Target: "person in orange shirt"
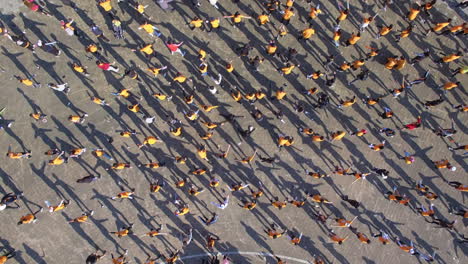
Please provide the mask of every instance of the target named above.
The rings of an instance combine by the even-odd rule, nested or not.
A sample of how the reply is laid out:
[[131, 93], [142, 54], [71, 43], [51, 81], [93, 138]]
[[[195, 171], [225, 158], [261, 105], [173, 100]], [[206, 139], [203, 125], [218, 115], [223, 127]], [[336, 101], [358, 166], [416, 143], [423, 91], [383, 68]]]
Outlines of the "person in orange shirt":
[[449, 91], [457, 87], [462, 83], [459, 82], [447, 82], [443, 84], [438, 87], [438, 89], [442, 89], [446, 92], [447, 91]]
[[410, 8], [409, 12], [407, 14], [406, 19], [410, 22], [415, 20], [419, 14], [421, 10], [421, 6], [419, 5], [418, 4], [415, 8], [411, 7]]
[[379, 32], [377, 36], [376, 35], [376, 39], [378, 39], [383, 36], [388, 35], [386, 34], [390, 33], [393, 28], [393, 24], [388, 25], [390, 26], [378, 26]]
[[349, 9], [347, 8], [345, 8], [341, 6], [339, 6], [339, 10], [340, 14], [339, 15], [336, 19], [335, 21], [339, 26], [340, 22], [341, 22], [347, 19], [347, 17], [349, 14]]
[[320, 8], [320, 4], [316, 4], [318, 5], [315, 7], [311, 5], [311, 7], [309, 13], [309, 21], [308, 21], [310, 24], [311, 20], [318, 18], [317, 17], [317, 16], [323, 13], [321, 9]]
[[338, 108], [348, 107], [354, 105], [356, 102], [356, 96], [353, 96], [352, 98], [348, 100], [344, 100], [340, 99], [339, 102]]
[[133, 234], [133, 229], [132, 231], [133, 225], [131, 222], [128, 227], [126, 226], [125, 226], [121, 229], [118, 231], [112, 232], [108, 232], [115, 235], [120, 238], [126, 236], [130, 234]]
[[2, 251], [2, 255], [0, 257], [0, 264], [4, 264], [5, 263], [10, 259], [14, 258], [16, 255], [16, 253], [14, 249], [8, 250], [7, 252], [4, 248]]
[[287, 232], [287, 230], [283, 230], [283, 232], [278, 231], [277, 228], [278, 228], [277, 224], [273, 223], [274, 224], [271, 224], [269, 228], [265, 229], [264, 230], [264, 231], [270, 238], [275, 239], [280, 238], [281, 236]]
[[408, 37], [411, 33], [413, 29], [413, 26], [411, 25], [410, 24], [407, 28], [400, 32], [400, 35], [397, 36], [395, 41], [398, 42], [403, 38], [404, 38]]
[[452, 187], [453, 187], [457, 190], [464, 192], [468, 192], [468, 185], [463, 185], [462, 183], [455, 181], [449, 181], [451, 182], [446, 182]]
[[366, 244], [370, 244], [371, 242], [369, 238], [363, 233], [361, 232], [357, 232], [357, 228], [353, 227], [349, 227], [350, 231], [354, 233], [357, 237], [361, 243]]
[[369, 144], [368, 147], [373, 150], [375, 151], [379, 151], [385, 148], [385, 145], [386, 141], [384, 140], [379, 144]]
[[299, 235], [295, 235], [291, 234], [292, 235], [287, 235], [288, 238], [291, 243], [292, 244], [297, 246], [301, 242], [302, 236], [303, 234], [301, 233], [303, 232], [299, 233]]
[[133, 199], [134, 192], [133, 188], [131, 191], [124, 191], [120, 193], [119, 193], [115, 196], [111, 197], [112, 200], [121, 199]]
[[132, 168], [130, 163], [114, 163], [110, 168], [106, 168], [106, 170], [122, 170], [126, 168]]
[[361, 34], [359, 31], [356, 35], [353, 31], [349, 39], [345, 42], [345, 46], [355, 45], [360, 39], [361, 38]]
[[453, 19], [449, 19], [445, 22], [441, 22], [436, 24], [431, 28], [428, 30], [427, 31], [425, 35], [427, 36], [431, 33], [429, 32], [438, 32], [450, 25], [450, 24], [452, 20]]
[[457, 60], [463, 56], [463, 54], [460, 50], [459, 52], [447, 55], [444, 56], [439, 59], [434, 61], [434, 62], [439, 64], [444, 63], [448, 63]]
[[340, 42], [339, 41], [341, 37], [342, 33], [342, 30], [341, 30], [339, 25], [337, 25], [334, 30], [333, 36], [332, 39], [336, 47], [339, 47], [340, 46]]
[[332, 232], [330, 232], [329, 237], [331, 239], [332, 243], [335, 243], [340, 245], [344, 243], [347, 240], [348, 236], [347, 236], [343, 238], [339, 237], [339, 236]]
[[89, 218], [89, 217], [93, 215], [94, 213], [94, 212], [92, 209], [91, 211], [82, 213], [82, 215], [73, 219], [67, 222], [72, 223], [88, 223], [86, 222]]
[[42, 206], [39, 210], [33, 213], [28, 214], [24, 216], [22, 216], [17, 224], [18, 225], [26, 224], [35, 223], [37, 222], [37, 218], [36, 215], [44, 210], [43, 209]]
[[63, 156], [65, 152], [63, 150], [58, 156], [53, 159], [48, 161], [48, 164], [51, 165], [60, 165], [64, 163], [68, 162], [68, 158], [64, 158], [61, 156]]

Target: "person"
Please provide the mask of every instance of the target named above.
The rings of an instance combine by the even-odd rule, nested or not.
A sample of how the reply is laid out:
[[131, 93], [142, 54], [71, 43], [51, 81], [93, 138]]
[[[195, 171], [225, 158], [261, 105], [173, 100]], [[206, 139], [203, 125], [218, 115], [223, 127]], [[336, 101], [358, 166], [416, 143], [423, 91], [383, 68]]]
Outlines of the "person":
[[146, 32], [152, 37], [157, 36], [155, 37], [160, 37], [162, 34], [159, 29], [155, 26], [151, 24], [147, 21], [144, 22], [146, 23], [141, 24], [138, 28], [138, 30], [144, 29], [143, 30]]
[[406, 29], [402, 30], [398, 36], [397, 35], [395, 40], [397, 43], [401, 41], [401, 39], [406, 38], [412, 33], [413, 27], [412, 25], [409, 25]]
[[124, 253], [117, 257], [113, 257], [115, 256], [111, 253], [112, 262], [115, 264], [127, 264], [129, 263], [127, 259], [128, 249], [125, 249]]
[[0, 264], [4, 264], [5, 263], [10, 259], [14, 258], [16, 256], [16, 252], [15, 249], [12, 249], [8, 250], [5, 248], [4, 247], [1, 251], [0, 262]]
[[64, 209], [70, 204], [70, 200], [61, 200], [59, 204], [55, 206], [51, 205], [49, 201], [44, 201], [47, 207], [49, 212], [51, 213], [63, 210]]
[[[20, 206], [17, 202], [18, 199], [22, 197], [23, 197], [23, 193], [21, 192], [17, 194], [13, 193], [8, 193], [3, 196], [0, 202], [0, 211], [2, 211], [6, 209], [7, 208], [20, 208]], [[12, 207], [11, 204], [15, 203], [16, 207]]]
[[329, 235], [329, 237], [332, 242], [333, 243], [341, 245], [342, 244], [347, 240], [348, 236], [344, 237], [345, 238], [340, 237], [334, 233], [332, 232], [330, 232]]
[[54, 90], [59, 92], [63, 92], [67, 96], [70, 91], [71, 90], [68, 83], [55, 84], [53, 83], [48, 83], [48, 88], [50, 88]]
[[125, 226], [118, 231], [112, 232], [108, 232], [115, 235], [119, 238], [124, 237], [130, 234], [133, 234], [133, 224], [131, 223], [127, 226]]
[[71, 65], [72, 67], [76, 72], [84, 74], [84, 76], [88, 76], [90, 75], [88, 71], [87, 72], [87, 67], [85, 67], [78, 62], [73, 62]]
[[86, 259], [86, 264], [95, 264], [105, 256], [106, 256], [107, 251], [102, 251], [101, 249], [101, 254], [98, 254], [98, 253], [100, 250], [98, 249], [93, 253], [89, 255]]
[[112, 200], [121, 199], [130, 199], [130, 200], [134, 198], [133, 195], [135, 194], [134, 189], [129, 190], [131, 191], [123, 191], [119, 193], [115, 196], [111, 197]]
[[219, 220], [219, 215], [216, 213], [212, 213], [212, 214], [211, 218], [208, 218], [204, 216], [199, 216], [199, 219], [207, 226], [209, 226], [215, 223]]
[[115, 38], [120, 39], [124, 39], [124, 31], [122, 27], [122, 23], [117, 17], [113, 17], [115, 18], [112, 21], [112, 27], [114, 35]]
[[6, 155], [8, 157], [11, 159], [23, 159], [27, 158], [28, 159], [32, 157], [31, 152], [29, 151], [20, 152], [16, 152], [8, 151]]
[[189, 28], [192, 30], [199, 28], [202, 32], [204, 30], [203, 25], [203, 20], [197, 16], [195, 16], [188, 24]]
[[57, 48], [58, 47], [54, 44], [58, 43], [56, 41], [52, 42], [48, 42], [44, 43], [43, 41], [39, 40], [38, 41], [35, 45], [35, 46], [40, 48], [44, 51], [52, 54], [56, 57], [59, 57], [61, 53], [61, 50]]
[[220, 204], [213, 202], [210, 203], [214, 205], [217, 207], [222, 210], [226, 209], [229, 204], [229, 195], [227, 195]]
[[180, 46], [185, 42], [175, 43], [174, 42], [170, 40], [165, 43], [168, 48], [171, 52], [171, 56], [172, 55], [177, 52], [181, 54], [183, 58], [185, 56], [186, 52], [182, 51], [180, 48]]
[[379, 30], [378, 35], [377, 34], [376, 39], [380, 39], [379, 38], [387, 35], [391, 32], [393, 28], [393, 24], [388, 25], [390, 26], [377, 26]]
[[100, 179], [101, 177], [101, 175], [90, 175], [86, 176], [82, 178], [76, 180], [77, 183], [91, 183], [96, 181]]
[[93, 23], [93, 25], [92, 23], [90, 27], [91, 29], [91, 30], [96, 37], [101, 39], [106, 42], [107, 42], [111, 41], [106, 37], [105, 38], [104, 33], [99, 27], [99, 26]]
[[40, 209], [37, 211], [26, 215], [21, 217], [17, 224], [17, 225], [28, 224], [35, 223], [37, 222], [37, 218], [36, 215], [44, 210], [43, 209], [41, 206]]
[[450, 163], [447, 159], [441, 159], [443, 160], [433, 161], [432, 162], [437, 169], [441, 169], [445, 168], [451, 171], [456, 171], [457, 168]]
[[264, 229], [264, 231], [270, 238], [275, 239], [279, 238], [287, 232], [287, 230], [284, 230], [281, 232], [277, 230], [278, 228], [277, 224], [273, 223], [266, 229]]

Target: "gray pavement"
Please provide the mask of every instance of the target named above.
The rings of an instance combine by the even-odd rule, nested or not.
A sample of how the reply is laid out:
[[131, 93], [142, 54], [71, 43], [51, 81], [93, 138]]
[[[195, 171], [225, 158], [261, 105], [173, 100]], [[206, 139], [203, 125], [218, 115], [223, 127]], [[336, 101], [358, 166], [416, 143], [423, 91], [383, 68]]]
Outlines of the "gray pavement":
[[[173, 1], [173, 12], [163, 11], [155, 1], [143, 0], [147, 13], [163, 34], [161, 38], [153, 38], [138, 28], [140, 19], [125, 1], [112, 1], [125, 31], [123, 40], [114, 39], [110, 17], [92, 0], [76, 1], [76, 10], [57, 0], [46, 2], [52, 17], [34, 13], [23, 6], [18, 9], [3, 4], [1, 20], [13, 35], [24, 30], [29, 41], [55, 41], [62, 52], [59, 58], [38, 49], [33, 53], [20, 47], [4, 36], [1, 40], [1, 79], [0, 108], [6, 107], [0, 125], [13, 121], [12, 126], [0, 131], [0, 146], [3, 151], [32, 151], [31, 159], [16, 160], [3, 156], [0, 167], [0, 193], [25, 192], [19, 208], [0, 211], [0, 247], [17, 249], [17, 256], [6, 263], [84, 263], [87, 256], [99, 248], [109, 253], [100, 263], [111, 263], [110, 253], [117, 255], [128, 249], [131, 263], [143, 263], [148, 255], [155, 256], [181, 249], [181, 263], [202, 263], [203, 255], [212, 252], [229, 252], [233, 263], [276, 263], [272, 255], [281, 256], [289, 263], [309, 263], [318, 255], [328, 263], [415, 263], [424, 261], [403, 251], [394, 242], [384, 245], [370, 235], [383, 231], [425, 254], [436, 254], [435, 261], [439, 263], [467, 263], [467, 245], [459, 243], [461, 234], [466, 234], [466, 219], [448, 213], [453, 208], [466, 208], [466, 195], [450, 186], [444, 181], [457, 181], [468, 185], [466, 161], [463, 150], [449, 151], [456, 144], [434, 134], [433, 129], [451, 127], [451, 118], [457, 131], [452, 140], [462, 145], [466, 144], [467, 116], [451, 106], [467, 103], [467, 75], [450, 76], [450, 71], [467, 64], [466, 57], [444, 65], [433, 63], [443, 53], [452, 53], [466, 49], [466, 36], [423, 35], [429, 26], [418, 19], [410, 36], [396, 43], [394, 37], [409, 24], [402, 19], [409, 9], [409, 1], [397, 1], [384, 12], [381, 3], [365, 5], [374, 1], [351, 1], [351, 17], [341, 23], [343, 43], [358, 28], [363, 16], [378, 15], [356, 46], [336, 48], [330, 39], [338, 12], [336, 1], [321, 1], [322, 15], [312, 22], [317, 34], [310, 41], [298, 42], [297, 38], [308, 23], [309, 4], [305, 1], [295, 1], [296, 15], [287, 27], [289, 34], [278, 41], [279, 51], [285, 53], [290, 46], [297, 49], [300, 66], [287, 76], [280, 75], [277, 70], [283, 64], [280, 58], [267, 55], [264, 48], [275, 35], [280, 23], [278, 13], [272, 15], [270, 24], [260, 27], [255, 19], [262, 11], [262, 1], [218, 1], [218, 10], [203, 0], [200, 8], [194, 8], [189, 1]], [[360, 71], [338, 72], [336, 84], [332, 88], [325, 86], [325, 76], [318, 80], [307, 79], [306, 75], [319, 70], [330, 75], [323, 65], [328, 55], [335, 55], [337, 64], [362, 58], [371, 50], [366, 47], [381, 48], [379, 55], [366, 62], [364, 66], [372, 72], [367, 80], [347, 85]], [[187, 23], [196, 15], [204, 19], [229, 15], [237, 11], [253, 17], [237, 28], [232, 26], [229, 19], [222, 19], [220, 31], [210, 33], [189, 29]], [[199, 105], [219, 105], [211, 112], [200, 111], [199, 121], [224, 122], [223, 114], [239, 115], [236, 125], [228, 122], [214, 130], [214, 137], [204, 141], [200, 136], [208, 131], [201, 123], [189, 121], [182, 113]], [[255, 191], [262, 181], [266, 193], [251, 212], [237, 205], [251, 197], [248, 189], [232, 193], [226, 187], [239, 182], [250, 183]], [[318, 193], [334, 203], [317, 205], [309, 199], [301, 209], [289, 204], [281, 210], [272, 207], [269, 200], [277, 196], [281, 200], [306, 197], [305, 192]], [[435, 23], [453, 18], [452, 26], [463, 23], [464, 11], [439, 1], [430, 12]], [[96, 68], [95, 58], [88, 59], [84, 47], [93, 42], [101, 43], [104, 58], [120, 67], [119, 75]], [[414, 66], [407, 65], [401, 70], [387, 70], [384, 65], [388, 56], [402, 56], [408, 60], [427, 48], [431, 49], [431, 57]], [[17, 225], [19, 218], [44, 206], [45, 199], [56, 205], [62, 199], [69, 199], [71, 204], [61, 212], [39, 212], [36, 224]], [[85, 154], [59, 166], [50, 166], [45, 151], [56, 148], [66, 151], [84, 147], [88, 150]], [[414, 209], [434, 203], [436, 219], [457, 220], [454, 231], [436, 227]], [[332, 174], [336, 165], [366, 174], [376, 167], [391, 171], [387, 180], [375, 174], [354, 183], [355, 177]], [[273, 222], [290, 232], [304, 234], [298, 246], [291, 244], [286, 236], [270, 239], [263, 230]], [[153, 41], [157, 56], [150, 61], [153, 66], [169, 66], [154, 78], [146, 69], [150, 64], [141, 53], [130, 51]], [[389, 90], [398, 88], [402, 79], [415, 80], [428, 70], [431, 75], [425, 83], [416, 85], [396, 99], [389, 94]], [[315, 132], [328, 138], [335, 131], [341, 130], [349, 133], [340, 141], [314, 142], [299, 132], [299, 128], [312, 128]], [[446, 102], [431, 109], [424, 109], [424, 101], [437, 99], [442, 92], [436, 87], [448, 81], [460, 81], [460, 86], [442, 95]], [[224, 80], [218, 87], [211, 78], [200, 76], [198, 54], [200, 48], [206, 51], [210, 75], [222, 74]], [[250, 56], [266, 57], [257, 72], [235, 50], [247, 42], [253, 46]], [[237, 104], [229, 94], [236, 86], [243, 94], [261, 91], [268, 95], [252, 105], [245, 100]], [[333, 228], [335, 218], [354, 219], [352, 226], [370, 238], [371, 244], [362, 244], [349, 228]], [[323, 109], [313, 108], [318, 95], [304, 95], [305, 91], [314, 87], [330, 96], [330, 104]], [[388, 200], [384, 195], [395, 187], [411, 199], [408, 207]], [[72, 18], [84, 37], [68, 36], [61, 28], [59, 20]], [[139, 102], [145, 114], [157, 116], [154, 124], [146, 125], [141, 115], [130, 112], [126, 106]], [[420, 180], [440, 197], [431, 202], [416, 192], [415, 185]], [[185, 56], [170, 53], [163, 42], [170, 38], [184, 43]], [[183, 137], [172, 136], [167, 115], [182, 120]], [[175, 216], [174, 195], [188, 203], [191, 212], [183, 216]], [[189, 184], [178, 189], [174, 182], [186, 178], [204, 192], [196, 196], [188, 195]], [[135, 189], [136, 199], [117, 201], [109, 199], [122, 190]], [[111, 42], [98, 41], [89, 28], [90, 22], [99, 25]], [[376, 25], [394, 24], [394, 32], [375, 40]], [[50, 83], [68, 82], [71, 89], [67, 96], [46, 87]], [[152, 238], [139, 236], [162, 224], [169, 235]], [[142, 100], [118, 98], [110, 94], [127, 87]], [[41, 88], [28, 87], [16, 81], [15, 76], [33, 76]], [[110, 233], [134, 223], [134, 235], [118, 238]], [[430, 161], [448, 159], [458, 170], [436, 169]], [[292, 147], [277, 148], [279, 134], [295, 137]], [[95, 213], [85, 224], [67, 223], [90, 209]], [[120, 75], [128, 67], [134, 67], [140, 75], [141, 83]], [[219, 214], [219, 222], [209, 226], [203, 225], [199, 216], [209, 217], [213, 211]], [[70, 65], [78, 60], [89, 69], [89, 77], [75, 72]], [[328, 228], [341, 237], [350, 236], [341, 246], [330, 242]], [[108, 171], [113, 162], [128, 162], [134, 167], [120, 171]], [[78, 184], [76, 180], [88, 175], [102, 175], [101, 179], [91, 184]], [[150, 193], [150, 183], [163, 179], [167, 184], [159, 193]], [[282, 101], [268, 99], [285, 83], [287, 95]], [[140, 149], [136, 146], [148, 136], [157, 137], [162, 141]], [[397, 129], [416, 120], [417, 116], [422, 116], [422, 127], [412, 130]], [[220, 236], [214, 250], [207, 249], [205, 237], [209, 234]], [[68, 122], [69, 115], [89, 114], [83, 125]], [[353, 106], [339, 109], [338, 101], [355, 96], [359, 99]], [[170, 83], [178, 71], [192, 80], [182, 85]], [[192, 243], [183, 248], [181, 239], [191, 226], [194, 233]], [[183, 90], [190, 93], [195, 85], [195, 106], [185, 104]], [[362, 206], [356, 210], [340, 199], [343, 194], [360, 202]], [[230, 205], [222, 211], [210, 202], [218, 202], [230, 194]], [[92, 156], [94, 148], [104, 148], [113, 160]], [[367, 96], [383, 98], [377, 105], [367, 107], [362, 101]], [[198, 158], [197, 147], [206, 144], [209, 162]], [[165, 163], [163, 168], [149, 169], [137, 166], [151, 161]], [[388, 138], [377, 132], [384, 127], [396, 129], [396, 137]], [[257, 129], [245, 140], [237, 130], [247, 128], [249, 124]], [[324, 226], [314, 218], [316, 211], [331, 215]], [[47, 115], [47, 123], [34, 120], [28, 115], [39, 111]], [[415, 163], [408, 165], [401, 158], [405, 150], [415, 155]], [[305, 169], [332, 175], [321, 180], [307, 175]], [[378, 115], [388, 106], [396, 114], [390, 119], [383, 119]], [[103, 98], [111, 105], [101, 107], [90, 100], [91, 95]], [[385, 149], [377, 152], [367, 147], [386, 139]], [[232, 147], [227, 159], [217, 160], [215, 155], [228, 147]], [[264, 115], [263, 120], [257, 121], [250, 115], [256, 106]], [[173, 96], [171, 100], [160, 101], [151, 95], [157, 92]], [[134, 129], [139, 133], [129, 138], [120, 137], [119, 132]], [[256, 149], [257, 155], [250, 164], [240, 163], [241, 159], [253, 154]], [[217, 189], [209, 186], [210, 176], [222, 180]], [[206, 168], [207, 174], [197, 176], [189, 173], [196, 168]], [[237, 74], [227, 73], [224, 66], [231, 60]], [[277, 158], [274, 164], [262, 163], [258, 156]], [[173, 163], [176, 156], [187, 156], [187, 164]], [[369, 131], [362, 137], [348, 135], [361, 129]], [[206, 88], [214, 84], [220, 93], [213, 95]], [[283, 112], [284, 124], [273, 113]], [[300, 103], [307, 113], [295, 111]]]

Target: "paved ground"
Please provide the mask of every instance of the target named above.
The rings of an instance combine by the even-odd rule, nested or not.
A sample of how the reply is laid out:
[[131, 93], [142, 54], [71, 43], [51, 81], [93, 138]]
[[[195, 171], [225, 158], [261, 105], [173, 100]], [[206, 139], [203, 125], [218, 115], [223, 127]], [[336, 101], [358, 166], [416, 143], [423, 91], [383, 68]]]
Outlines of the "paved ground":
[[[12, 263], [81, 263], [97, 247], [115, 253], [128, 249], [131, 263], [143, 263], [146, 254], [157, 255], [181, 248], [180, 236], [192, 225], [195, 240], [181, 251], [184, 263], [201, 263], [200, 258], [189, 257], [207, 252], [204, 237], [211, 232], [221, 238], [215, 251], [248, 253], [231, 255], [234, 263], [274, 263], [273, 258], [258, 256], [251, 252], [287, 256], [290, 263], [300, 263], [293, 259], [311, 261], [314, 255], [323, 256], [329, 263], [416, 263], [418, 259], [403, 251], [395, 244], [383, 246], [375, 239], [365, 246], [347, 229], [334, 229], [339, 236], [351, 235], [343, 245], [329, 244], [328, 232], [312, 218], [312, 213], [317, 210], [348, 219], [359, 216], [352, 226], [369, 236], [381, 229], [407, 243], [412, 241], [417, 249], [425, 253], [437, 252], [436, 260], [440, 263], [467, 263], [467, 247], [456, 242], [458, 236], [453, 232], [435, 228], [414, 210], [387, 200], [383, 194], [396, 186], [411, 199], [412, 208], [430, 203], [414, 191], [415, 182], [421, 180], [441, 198], [434, 201], [437, 217], [451, 220], [458, 219], [456, 230], [466, 235], [466, 220], [448, 214], [448, 207], [463, 207], [466, 197], [443, 182], [443, 178], [467, 184], [466, 163], [462, 152], [451, 152], [446, 147], [455, 145], [434, 135], [431, 128], [450, 127], [451, 118], [459, 131], [453, 139], [466, 145], [467, 117], [451, 108], [451, 104], [462, 104], [467, 102], [467, 76], [449, 77], [449, 71], [467, 63], [465, 58], [444, 67], [427, 60], [414, 67], [407, 65], [402, 71], [389, 71], [382, 66], [390, 55], [401, 55], [408, 59], [428, 47], [434, 59], [442, 52], [449, 53], [466, 48], [466, 39], [422, 34], [429, 26], [416, 21], [415, 34], [397, 44], [391, 36], [375, 40], [376, 24], [393, 24], [397, 31], [408, 26], [401, 17], [409, 8], [407, 1], [399, 1], [385, 12], [378, 6], [356, 4], [351, 7], [352, 17], [342, 24], [343, 40], [356, 30], [363, 16], [379, 14], [373, 24], [356, 46], [336, 49], [330, 40], [337, 11], [336, 1], [322, 3], [323, 15], [312, 23], [318, 32], [312, 41], [298, 44], [296, 37], [307, 24], [308, 4], [302, 0], [294, 4], [298, 14], [288, 28], [290, 34], [279, 42], [281, 52], [290, 47], [298, 48], [301, 67], [285, 78], [275, 70], [282, 65], [278, 58], [269, 58], [263, 48], [273, 36], [266, 28], [260, 28], [253, 18], [239, 29], [232, 27], [228, 20], [223, 20], [221, 32], [211, 33], [190, 30], [185, 24], [196, 14], [204, 18], [231, 14], [236, 11], [256, 17], [261, 11], [260, 1], [221, 1], [218, 11], [205, 0], [196, 11], [182, 2], [174, 2], [175, 12], [163, 12], [155, 2], [145, 0], [147, 12], [163, 33], [163, 38], [156, 40], [157, 58], [153, 63], [170, 66], [167, 75], [154, 78], [145, 73], [146, 59], [130, 50], [153, 39], [137, 29], [135, 14], [126, 3], [114, 4], [124, 25], [126, 40], [113, 39], [109, 18], [90, 0], [77, 1], [78, 12], [56, 0], [48, 2], [48, 9], [57, 19], [73, 18], [86, 37], [82, 39], [67, 36], [56, 19], [33, 13], [22, 6], [19, 11], [2, 15], [1, 19], [15, 34], [25, 29], [29, 40], [57, 40], [62, 53], [58, 58], [39, 50], [34, 54], [17, 46], [6, 38], [1, 40], [2, 92], [0, 96], [0, 106], [6, 108], [3, 118], [14, 121], [13, 127], [0, 132], [0, 148], [13, 151], [32, 150], [33, 157], [27, 160], [14, 160], [4, 157], [0, 164], [1, 193], [24, 191], [25, 196], [20, 209], [1, 211], [0, 243], [19, 251]], [[205, 142], [198, 135], [205, 132], [200, 123], [192, 124], [181, 113], [189, 108], [183, 103], [180, 85], [168, 84], [177, 70], [191, 77], [198, 90], [196, 102], [221, 106], [210, 113], [201, 113], [201, 120], [222, 121], [221, 112], [245, 116], [237, 121], [243, 129], [252, 124], [256, 129], [250, 140], [244, 140], [230, 123], [216, 129], [212, 140]], [[325, 71], [322, 64], [328, 54], [337, 54], [337, 63], [363, 57], [368, 51], [367, 46], [382, 48], [381, 54], [365, 64], [373, 73], [368, 80], [346, 85], [357, 73], [337, 73], [338, 82], [333, 89], [326, 87], [323, 79], [316, 81], [306, 79], [305, 75], [317, 70]], [[101, 26], [111, 43], [102, 43], [107, 58], [121, 67], [141, 66], [141, 83], [109, 73], [104, 73], [85, 57], [84, 46], [96, 40], [87, 25], [92, 21]], [[249, 192], [232, 193], [230, 206], [222, 211], [210, 204], [228, 194], [226, 185], [246, 181], [256, 187], [261, 180], [267, 191], [253, 211], [243, 210], [237, 205]], [[234, 85], [244, 92], [263, 91], [269, 95], [282, 84], [287, 84], [287, 100], [277, 102], [264, 99], [254, 104], [268, 117], [258, 123], [250, 116], [252, 105], [235, 103], [228, 93]], [[377, 166], [391, 171], [390, 177], [385, 181], [375, 175], [351, 185], [354, 177], [335, 175], [323, 181], [306, 176], [305, 169], [331, 173], [335, 164], [364, 173]], [[303, 208], [288, 206], [281, 211], [271, 206], [267, 198], [304, 197], [304, 191], [319, 192], [334, 203], [317, 209], [311, 201]], [[129, 102], [109, 94], [124, 87], [130, 88], [145, 99], [141, 101], [144, 111], [157, 116], [155, 124], [147, 126], [139, 116], [125, 109]], [[383, 151], [373, 152], [366, 145], [384, 140], [376, 131], [382, 127], [395, 128], [414, 121], [419, 114], [423, 119], [423, 127], [412, 131], [399, 131]], [[362, 138], [347, 135], [342, 141], [317, 143], [298, 133], [299, 127], [312, 127], [317, 133], [328, 136], [336, 130], [354, 131], [365, 128], [370, 132]], [[19, 217], [44, 205], [44, 199], [57, 204], [63, 198], [72, 200], [71, 206], [60, 212], [39, 214], [37, 224], [16, 226]], [[218, 95], [212, 96], [205, 88], [214, 84], [210, 78], [199, 77], [197, 54], [200, 47], [207, 51], [209, 67], [213, 73], [221, 73], [225, 76]], [[69, 149], [86, 146], [88, 153], [62, 166], [46, 166], [48, 158], [43, 152], [52, 148]], [[271, 222], [295, 232], [304, 232], [300, 246], [294, 246], [284, 237], [272, 241], [262, 230]], [[395, 99], [387, 95], [404, 76], [413, 81], [427, 70], [431, 71], [430, 80]], [[245, 43], [253, 44], [252, 56], [258, 54], [267, 58], [257, 73], [233, 52]], [[448, 102], [427, 111], [421, 103], [438, 98], [440, 91], [435, 87], [449, 80], [461, 81], [461, 86], [444, 95]], [[116, 161], [132, 163], [135, 167], [118, 173], [106, 171], [112, 162], [94, 157], [90, 152], [95, 147], [105, 148]], [[463, 13], [439, 2], [431, 12], [436, 22], [452, 17], [454, 25], [462, 23]], [[359, 101], [352, 107], [341, 110], [336, 107], [339, 98], [348, 98], [354, 95], [361, 99], [367, 96], [386, 96], [378, 105], [370, 108]], [[313, 110], [310, 105], [316, 102], [316, 96], [306, 96], [302, 92], [315, 86], [332, 96], [332, 105], [324, 109]], [[192, 183], [207, 190], [195, 198], [174, 187], [175, 180], [190, 177]], [[176, 138], [169, 133], [169, 126], [163, 120], [168, 113], [184, 121], [184, 139]], [[190, 204], [191, 211], [187, 216], [175, 217], [172, 199], [174, 192]], [[169, 37], [183, 42], [187, 56], [171, 55], [161, 42]], [[274, 166], [263, 163], [257, 158], [248, 166], [235, 160], [252, 154], [255, 148], [262, 156], [278, 157]], [[126, 188], [135, 187], [138, 200], [112, 201], [110, 197], [120, 192], [119, 181]], [[17, 83], [13, 75], [34, 74], [42, 88], [30, 88]], [[150, 239], [137, 236], [164, 223], [170, 236]], [[434, 170], [431, 161], [447, 158], [459, 169], [455, 172]], [[68, 97], [53, 92], [46, 83], [66, 81], [72, 86]], [[275, 145], [279, 133], [294, 136], [296, 144], [280, 151]], [[108, 233], [134, 222], [135, 235], [119, 239]], [[96, 211], [89, 224], [71, 225], [66, 222], [91, 209]], [[209, 216], [211, 211], [221, 214], [218, 223], [208, 227], [201, 224], [197, 216]], [[151, 134], [164, 142], [141, 150], [135, 145]], [[74, 72], [69, 65], [73, 61], [79, 61], [89, 68], [91, 74], [88, 78]], [[196, 156], [196, 146], [206, 142], [212, 164], [201, 160]], [[168, 184], [160, 193], [149, 194], [149, 182], [164, 178]], [[83, 125], [75, 125], [66, 120], [69, 115], [84, 112], [90, 114]], [[76, 179], [90, 174], [101, 174], [103, 179], [88, 185], [76, 184]], [[355, 211], [339, 199], [344, 194], [363, 203], [361, 208]], [[167, 167], [153, 170], [136, 167], [149, 160], [165, 162]], [[217, 161], [213, 156], [229, 144], [234, 147], [227, 160]], [[48, 123], [35, 122], [28, 115], [38, 110], [48, 115]], [[118, 137], [117, 133], [130, 127], [141, 133], [132, 139]], [[396, 116], [386, 121], [377, 116], [384, 106], [392, 108]], [[405, 150], [415, 154], [416, 162], [409, 166], [399, 159]], [[90, 94], [107, 99], [111, 106], [102, 107], [90, 102]], [[187, 173], [195, 167], [208, 167], [211, 171], [209, 175], [195, 176]], [[157, 91], [175, 96], [172, 101], [158, 101], [150, 95]], [[187, 166], [172, 164], [173, 156], [186, 155], [190, 161]], [[222, 68], [229, 59], [233, 61], [238, 75], [230, 75]], [[223, 183], [216, 189], [210, 189], [207, 184], [210, 176], [220, 178]], [[293, 105], [300, 102], [310, 112], [308, 116], [294, 111]], [[283, 110], [285, 123], [280, 122], [271, 112]], [[279, 24], [276, 16], [273, 20], [277, 28]], [[183, 86], [190, 91], [192, 83]]]

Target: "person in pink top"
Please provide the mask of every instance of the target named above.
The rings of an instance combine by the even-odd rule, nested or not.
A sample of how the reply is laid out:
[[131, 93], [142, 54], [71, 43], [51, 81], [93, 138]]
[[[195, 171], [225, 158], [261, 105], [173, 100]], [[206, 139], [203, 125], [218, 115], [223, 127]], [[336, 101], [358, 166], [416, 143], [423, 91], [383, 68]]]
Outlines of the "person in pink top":
[[97, 66], [103, 70], [108, 71], [118, 72], [120, 68], [113, 66], [114, 63], [102, 62], [104, 61], [97, 60], [96, 62]]
[[183, 43], [184, 42], [177, 43], [179, 44], [174, 43], [170, 40], [169, 39], [167, 43], [166, 41], [166, 46], [168, 47], [171, 52], [171, 56], [172, 55], [177, 52], [179, 52], [184, 57], [186, 52], [185, 52], [180, 49], [180, 47]]

